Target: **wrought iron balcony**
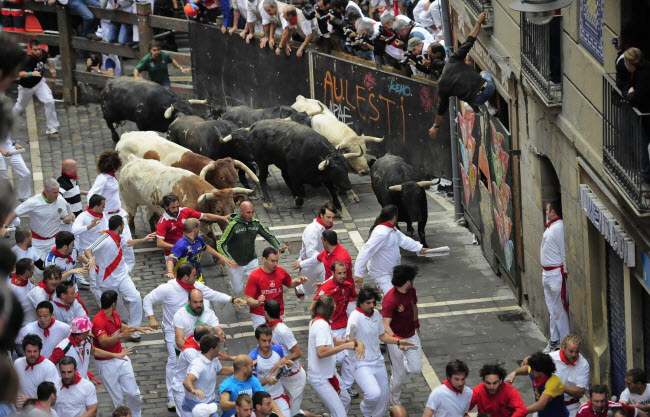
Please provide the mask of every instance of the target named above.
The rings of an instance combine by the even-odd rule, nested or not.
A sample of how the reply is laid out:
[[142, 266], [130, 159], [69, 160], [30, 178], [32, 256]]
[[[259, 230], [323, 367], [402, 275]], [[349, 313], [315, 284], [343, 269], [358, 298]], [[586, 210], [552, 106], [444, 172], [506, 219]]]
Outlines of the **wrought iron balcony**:
[[493, 27], [494, 23], [494, 14], [493, 9], [492, 0], [463, 0], [469, 10], [470, 9], [477, 17], [480, 13], [485, 12], [487, 17], [482, 25], [482, 29], [490, 31]]
[[521, 54], [522, 70], [524, 74], [530, 81], [539, 95], [548, 107], [560, 106], [562, 102], [562, 63], [561, 59], [562, 53], [561, 42], [562, 16], [556, 16], [546, 25], [536, 25], [529, 22], [522, 12], [521, 17]]
[[648, 138], [650, 134], [650, 113], [642, 113], [636, 108], [631, 106], [622, 96], [621, 91], [617, 88], [615, 80], [608, 74], [603, 74], [603, 163], [606, 171], [625, 195], [634, 205], [639, 212], [650, 212], [650, 184], [645, 184], [640, 172], [645, 169], [650, 171], [648, 160]]

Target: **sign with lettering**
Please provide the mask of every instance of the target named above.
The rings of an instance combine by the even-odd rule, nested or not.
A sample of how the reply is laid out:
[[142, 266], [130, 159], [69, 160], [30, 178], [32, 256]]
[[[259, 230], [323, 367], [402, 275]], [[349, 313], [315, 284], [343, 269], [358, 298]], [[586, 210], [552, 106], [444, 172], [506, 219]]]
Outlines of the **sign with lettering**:
[[635, 267], [635, 244], [632, 238], [625, 232], [620, 224], [611, 213], [591, 190], [587, 184], [580, 184], [579, 189], [579, 203], [586, 215], [607, 241], [622, 259], [629, 268]]
[[581, 45], [591, 53], [601, 64], [604, 62], [603, 47], [603, 0], [579, 0], [579, 40]]

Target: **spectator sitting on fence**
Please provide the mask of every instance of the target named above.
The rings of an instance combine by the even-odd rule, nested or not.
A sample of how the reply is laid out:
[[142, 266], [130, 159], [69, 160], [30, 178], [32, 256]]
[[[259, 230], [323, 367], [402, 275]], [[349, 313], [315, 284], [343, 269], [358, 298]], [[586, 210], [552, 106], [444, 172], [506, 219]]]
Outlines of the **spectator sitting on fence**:
[[226, 32], [231, 35], [233, 34], [238, 27], [245, 27], [242, 23], [246, 15], [247, 4], [247, 0], [233, 0], [229, 3], [232, 9], [232, 20], [230, 29], [227, 29], [227, 23], [224, 15], [221, 31], [225, 34]]
[[[108, 27], [108, 33], [106, 37], [107, 41], [113, 43], [117, 42], [122, 45], [132, 42], [133, 29], [133, 25], [125, 23], [109, 22]], [[101, 0], [101, 7], [113, 10], [121, 10], [127, 12], [133, 12], [134, 5], [132, 0]]]
[[[69, 8], [72, 14], [79, 15], [82, 20], [81, 30], [78, 35], [94, 41], [101, 41], [102, 39], [94, 33], [97, 25], [95, 23], [95, 17], [87, 6], [100, 7], [100, 4], [98, 0], [58, 0], [60, 4], [65, 5]], [[48, 5], [53, 5], [58, 1], [56, 0], [47, 0]]]
[[496, 88], [490, 72], [483, 71], [479, 74], [464, 61], [473, 45], [481, 25], [485, 18], [485, 13], [481, 13], [466, 40], [450, 58], [446, 64], [438, 81], [439, 95], [439, 102], [435, 121], [429, 132], [430, 138], [435, 139], [443, 116], [447, 111], [449, 106], [449, 99], [454, 96], [469, 104], [476, 113], [480, 112], [478, 106], [485, 103], [491, 96]]
[[302, 57], [306, 46], [311, 42], [316, 42], [319, 38], [318, 30], [313, 19], [309, 20], [305, 18], [302, 12], [291, 5], [287, 5], [283, 10], [281, 14], [281, 19], [283, 31], [281, 40], [275, 51], [276, 55], [280, 55], [283, 48], [288, 56], [291, 52], [289, 41], [292, 37], [302, 40], [302, 43], [296, 52], [296, 57]]
[[262, 6], [260, 12], [262, 19], [262, 24], [264, 32], [264, 36], [261, 40], [260, 47], [263, 48], [268, 44], [271, 49], [275, 49], [275, 42], [274, 35], [282, 35], [282, 24], [280, 18], [282, 12], [286, 6], [286, 4], [282, 2], [274, 0], [263, 0], [261, 4]]
[[142, 58], [134, 70], [134, 77], [139, 78], [141, 72], [145, 71], [148, 72], [149, 79], [161, 85], [166, 88], [171, 88], [171, 84], [168, 72], [168, 64], [170, 63], [184, 74], [189, 70], [183, 67], [166, 52], [162, 51], [159, 43], [155, 40], [150, 42], [149, 47], [150, 52]]
[[116, 55], [112, 55], [95, 53], [91, 53], [91, 56], [87, 59], [85, 71], [88, 72], [92, 72], [113, 77], [117, 77], [121, 76], [121, 64], [119, 59]]

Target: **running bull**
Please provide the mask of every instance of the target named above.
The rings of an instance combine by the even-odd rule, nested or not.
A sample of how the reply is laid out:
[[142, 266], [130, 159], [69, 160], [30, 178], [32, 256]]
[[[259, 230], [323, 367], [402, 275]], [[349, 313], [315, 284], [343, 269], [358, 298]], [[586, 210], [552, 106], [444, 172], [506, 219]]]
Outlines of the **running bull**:
[[167, 131], [175, 111], [188, 115], [196, 114], [192, 104], [205, 104], [208, 100], [185, 100], [172, 91], [154, 82], [142, 79], [122, 77], [110, 80], [99, 95], [104, 120], [111, 131], [113, 142], [119, 142], [119, 136], [116, 130], [117, 124], [127, 120], [135, 122], [138, 129], [142, 131], [154, 130], [162, 132]]
[[227, 107], [224, 113], [221, 117], [224, 120], [230, 121], [239, 127], [244, 128], [252, 126], [256, 122], [263, 120], [274, 119], [288, 119], [309, 127], [311, 127], [311, 121], [309, 117], [306, 113], [298, 111], [289, 106], [282, 105], [278, 106], [261, 109], [255, 109], [244, 105], [233, 107]]
[[412, 236], [414, 232], [412, 222], [418, 222], [418, 235], [422, 244], [428, 248], [425, 238], [425, 229], [428, 213], [425, 189], [434, 184], [433, 181], [419, 181], [420, 175], [414, 167], [408, 164], [399, 156], [388, 154], [376, 160], [370, 167], [371, 186], [381, 207], [391, 204], [398, 206], [398, 222], [405, 222], [407, 226], [407, 233]]

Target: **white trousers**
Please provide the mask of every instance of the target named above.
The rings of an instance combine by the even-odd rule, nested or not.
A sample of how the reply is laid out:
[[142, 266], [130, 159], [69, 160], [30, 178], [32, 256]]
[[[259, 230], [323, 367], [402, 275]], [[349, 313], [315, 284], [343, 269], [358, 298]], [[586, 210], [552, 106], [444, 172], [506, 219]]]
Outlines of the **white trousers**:
[[543, 281], [544, 293], [550, 319], [550, 333], [551, 341], [561, 341], [565, 336], [569, 334], [569, 322], [568, 315], [563, 305], [561, 296], [562, 280], [561, 274], [559, 272], [555, 274], [543, 274]]
[[[133, 246], [129, 246], [123, 249], [123, 258], [128, 268], [130, 274], [135, 265], [135, 255]], [[120, 215], [122, 216], [125, 226], [122, 233], [123, 233], [124, 237], [127, 242], [132, 239], [132, 235], [129, 227], [128, 226], [128, 214], [124, 209], [120, 209]]]
[[185, 391], [183, 387], [183, 390], [172, 389], [174, 401], [176, 408], [176, 412], [178, 416], [179, 417], [183, 417], [182, 406], [183, 401], [185, 396]]
[[[297, 373], [291, 376], [284, 376], [279, 380], [290, 399], [290, 415], [291, 417], [299, 413], [303, 396], [305, 384], [306, 384], [306, 374], [305, 370], [301, 368]], [[284, 417], [290, 417], [286, 413]]]
[[130, 359], [125, 357], [126, 360], [117, 359], [101, 360], [96, 360], [95, 362], [99, 375], [104, 386], [108, 392], [115, 407], [123, 405], [127, 406], [131, 411], [133, 417], [141, 417], [142, 409], [142, 401], [139, 388], [136, 382]]
[[18, 97], [12, 111], [14, 116], [23, 112], [34, 94], [36, 98], [44, 104], [46, 119], [46, 124], [48, 129], [60, 127], [56, 112], [54, 99], [51, 90], [43, 77], [37, 85], [31, 88], [25, 88], [19, 85], [18, 88]]
[[364, 396], [360, 406], [363, 417], [381, 417], [385, 414], [388, 404], [389, 388], [387, 372], [382, 355], [377, 360], [371, 361], [358, 361], [354, 370], [354, 378], [357, 383], [363, 392]]
[[[340, 378], [342, 382], [341, 388], [346, 390], [350, 388], [354, 381], [354, 377], [351, 363], [348, 355], [352, 352], [348, 350], [344, 350], [336, 354], [336, 359], [337, 363], [341, 364], [341, 373]], [[342, 329], [331, 330], [334, 337], [343, 339], [345, 338], [346, 328], [340, 328]]]
[[384, 296], [391, 288], [392, 290], [393, 286], [391, 282], [392, 278], [392, 275], [384, 275], [377, 277], [371, 276], [371, 278], [375, 283], [381, 290]]
[[255, 259], [243, 266], [239, 266], [236, 268], [232, 268], [228, 267], [227, 269], [231, 284], [234, 294], [241, 294], [244, 290], [244, 275], [248, 276], [250, 273], [258, 267], [258, 261], [259, 260]]
[[290, 411], [290, 407], [285, 397], [281, 396], [282, 397], [277, 397], [273, 398], [273, 402], [274, 401], [276, 405], [284, 416], [287, 417], [291, 416]]
[[[263, 316], [256, 314], [252, 314], [251, 312], [250, 316], [252, 321], [253, 331], [255, 331], [257, 327], [265, 323], [266, 323], [266, 321], [265, 316]], [[284, 319], [284, 315], [282, 315], [280, 319]]]
[[[0, 167], [0, 178], [4, 179], [8, 179], [8, 167], [12, 168], [13, 183], [17, 198], [23, 200], [32, 196], [32, 189], [31, 172], [27, 167], [21, 155], [17, 154], [9, 157], [1, 157], [4, 168]], [[16, 151], [15, 146], [11, 145], [6, 151]]]
[[[312, 380], [308, 375], [308, 380], [313, 389], [324, 403], [329, 412], [331, 417], [347, 417], [347, 411], [350, 405], [351, 399], [346, 389], [341, 388], [340, 394], [338, 394], [327, 379], [320, 379], [320, 378]], [[341, 377], [337, 374], [335, 375], [339, 380], [339, 384], [341, 385]]]
[[308, 277], [309, 281], [301, 285], [303, 288], [307, 297], [311, 299], [314, 294], [316, 290], [313, 285], [316, 282], [324, 282], [325, 278], [325, 272], [324, 265], [319, 262], [318, 264], [305, 268], [301, 270], [300, 275]]
[[412, 337], [403, 339], [414, 344], [418, 348], [405, 351], [400, 350], [395, 344], [387, 344], [391, 366], [390, 391], [391, 402], [394, 404], [399, 403], [401, 395], [401, 387], [406, 373], [420, 373], [422, 369], [422, 350], [419, 337], [417, 331]]
[[46, 255], [50, 252], [55, 245], [55, 238], [43, 240], [34, 238], [32, 240], [32, 245], [39, 259], [45, 259]]
[[168, 353], [168, 356], [166, 366], [166, 383], [168, 403], [175, 403], [173, 392], [173, 380], [174, 376], [177, 357], [176, 352], [175, 333], [173, 328], [170, 330], [164, 328], [164, 338]]
[[116, 287], [112, 287], [106, 284], [111, 284], [111, 279], [103, 280], [99, 277], [97, 277], [98, 287], [101, 293], [110, 289], [117, 291], [119, 296], [118, 299], [118, 313], [121, 315], [127, 311], [124, 307], [123, 300], [129, 303], [128, 309], [129, 321], [129, 325], [134, 326], [141, 326], [143, 312], [142, 308], [142, 298], [140, 293], [136, 288], [131, 278], [127, 277], [123, 278]]

